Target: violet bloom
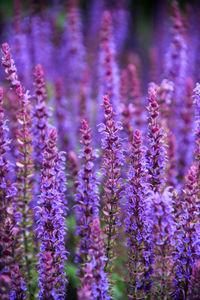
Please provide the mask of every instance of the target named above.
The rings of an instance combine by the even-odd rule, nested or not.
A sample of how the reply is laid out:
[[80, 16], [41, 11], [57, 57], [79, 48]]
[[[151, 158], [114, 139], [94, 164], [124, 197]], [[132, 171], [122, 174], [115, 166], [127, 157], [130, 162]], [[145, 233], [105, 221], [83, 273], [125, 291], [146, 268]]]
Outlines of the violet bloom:
[[183, 197], [181, 202], [180, 213], [178, 221], [178, 226], [176, 234], [176, 248], [173, 254], [174, 258], [176, 275], [174, 281], [175, 291], [175, 295], [176, 299], [182, 298], [187, 299], [189, 291], [189, 284], [191, 279], [193, 267], [199, 258], [200, 252], [200, 233], [199, 210], [199, 201], [198, 197], [199, 193], [198, 182], [198, 169], [197, 165], [192, 165], [190, 169], [186, 178], [186, 184], [183, 190]]
[[31, 275], [31, 268], [33, 257], [29, 254], [33, 251], [32, 234], [30, 228], [32, 228], [32, 211], [29, 206], [29, 204], [32, 198], [32, 183], [33, 169], [32, 150], [33, 152], [32, 143], [31, 128], [30, 99], [29, 92], [25, 90], [18, 78], [17, 71], [13, 60], [10, 53], [10, 49], [7, 43], [3, 43], [2, 46], [2, 51], [3, 55], [2, 60], [2, 64], [5, 68], [5, 71], [8, 76], [6, 78], [9, 82], [11, 87], [16, 94], [19, 100], [19, 109], [17, 119], [18, 119], [17, 140], [17, 147], [18, 152], [16, 164], [16, 177], [17, 183], [16, 183], [18, 191], [16, 198], [15, 204], [17, 210], [21, 213], [22, 217], [19, 225], [21, 229], [19, 233], [21, 236], [23, 243], [23, 251], [22, 262], [26, 271], [26, 273], [28, 284], [29, 291], [30, 293], [32, 280]]
[[103, 229], [105, 236], [104, 245], [106, 250], [105, 254], [107, 259], [105, 267], [105, 271], [112, 274], [113, 260], [116, 256], [115, 249], [117, 233], [118, 233], [119, 219], [119, 206], [121, 197], [120, 193], [121, 193], [123, 187], [121, 179], [121, 170], [123, 163], [123, 158], [121, 141], [119, 137], [119, 132], [122, 128], [120, 122], [115, 122], [114, 117], [113, 109], [111, 104], [107, 96], [104, 96], [104, 100], [103, 105], [105, 112], [104, 116], [105, 118], [104, 123], [99, 125], [99, 131], [102, 135], [101, 145], [102, 151], [102, 160], [103, 182], [104, 182], [103, 187], [104, 192], [103, 201], [103, 221], [105, 222], [105, 226]]
[[104, 271], [105, 263], [106, 258], [105, 257], [103, 244], [102, 233], [100, 226], [100, 222], [97, 216], [93, 221], [91, 227], [90, 240], [90, 244], [88, 256], [89, 256], [88, 261], [84, 268], [84, 276], [81, 280], [82, 282], [82, 286], [80, 291], [78, 295], [80, 300], [94, 299], [95, 300], [106, 300], [110, 299], [108, 292], [109, 289], [107, 276]]
[[93, 162], [95, 157], [91, 145], [91, 137], [90, 132], [91, 130], [88, 126], [87, 121], [84, 120], [82, 121], [81, 136], [82, 152], [81, 157], [83, 161], [83, 165], [79, 172], [78, 177], [76, 198], [75, 199], [76, 203], [75, 208], [76, 208], [77, 228], [77, 234], [80, 238], [80, 243], [78, 247], [78, 255], [79, 261], [83, 264], [87, 262], [88, 251], [90, 246], [90, 225], [93, 220], [98, 214], [99, 199], [98, 194], [97, 178], [93, 170], [94, 164]]
[[155, 256], [155, 261], [153, 266], [154, 270], [154, 275], [156, 279], [155, 293], [159, 295], [163, 300], [166, 295], [170, 295], [172, 292], [172, 279], [169, 270], [173, 270], [173, 263], [172, 256], [173, 248], [175, 241], [174, 234], [176, 230], [176, 224], [174, 214], [174, 195], [170, 191], [168, 187], [162, 192], [149, 192], [146, 202], [146, 214], [148, 221], [150, 227], [152, 231], [153, 242], [154, 244], [153, 253]]
[[166, 148], [166, 152], [168, 160], [166, 162], [166, 174], [167, 182], [170, 186], [174, 186], [177, 181], [176, 177], [177, 175], [177, 169], [176, 140], [173, 132], [169, 129], [170, 105], [173, 99], [174, 85], [171, 81], [164, 79], [159, 86], [152, 83], [149, 85], [157, 90], [157, 101], [159, 105], [160, 121], [164, 130], [166, 134], [165, 139], [163, 139], [163, 141], [165, 140], [167, 146]]
[[43, 152], [43, 160], [42, 179], [41, 194], [38, 203], [39, 204], [36, 208], [36, 215], [38, 218], [38, 224], [36, 229], [38, 234], [38, 237], [41, 243], [40, 249], [39, 284], [40, 291], [39, 293], [40, 299], [46, 300], [49, 299], [65, 299], [65, 285], [66, 281], [64, 269], [66, 259], [66, 255], [64, 239], [65, 235], [65, 207], [64, 203], [65, 195], [65, 185], [64, 187], [65, 177], [63, 172], [64, 162], [57, 150], [56, 144], [57, 140], [57, 134], [54, 127], [50, 131], [46, 146]]
[[182, 16], [176, 1], [172, 1], [172, 14], [173, 12], [172, 20], [173, 24], [172, 33], [172, 39], [170, 47], [169, 52], [166, 58], [166, 77], [172, 81], [173, 81], [174, 85], [173, 101], [171, 102], [170, 109], [170, 121], [169, 125], [170, 129], [174, 131], [176, 137], [176, 141], [177, 145], [183, 145], [177, 152], [177, 159], [178, 175], [180, 180], [184, 180], [185, 173], [191, 162], [192, 157], [191, 156], [192, 151], [188, 151], [188, 144], [185, 143], [186, 137], [189, 141], [191, 132], [190, 131], [190, 124], [188, 124], [188, 130], [182, 115], [186, 110], [187, 112], [187, 117], [192, 118], [191, 110], [187, 110], [187, 95], [185, 81], [186, 83], [187, 70], [188, 66], [187, 47], [185, 35], [185, 30]]
[[129, 281], [129, 295], [130, 299], [135, 298], [145, 298], [146, 293], [149, 293], [151, 286], [152, 266], [153, 260], [151, 231], [148, 225], [148, 221], [145, 214], [146, 201], [148, 193], [147, 176], [147, 171], [144, 156], [144, 150], [142, 147], [141, 133], [137, 129], [134, 134], [131, 143], [130, 166], [129, 174], [124, 196], [127, 200], [126, 209], [126, 216], [124, 221], [125, 227], [125, 232], [128, 236], [127, 240], [128, 254], [129, 259], [128, 263]]
[[166, 166], [166, 147], [164, 139], [165, 135], [163, 130], [160, 125], [158, 117], [159, 117], [159, 106], [157, 102], [157, 92], [156, 88], [151, 87], [148, 92], [149, 96], [148, 98], [149, 104], [147, 108], [149, 113], [148, 126], [148, 137], [149, 147], [146, 155], [147, 159], [147, 165], [149, 176], [149, 182], [153, 191], [157, 192], [157, 191], [161, 190], [165, 180], [163, 176], [164, 174], [164, 170]]
[[8, 160], [7, 159], [7, 155], [9, 148], [9, 141], [7, 136], [8, 130], [4, 116], [3, 101], [3, 89], [4, 88], [0, 87], [0, 190], [0, 220], [1, 218], [0, 228], [0, 292], [2, 299], [25, 299], [25, 292], [26, 288], [24, 282], [21, 272], [19, 268], [17, 260], [21, 253], [21, 250], [15, 233], [18, 229], [17, 228], [18, 213], [14, 211], [13, 207], [13, 203], [16, 196], [17, 191], [15, 186], [10, 180], [10, 173], [12, 170]]
[[43, 69], [41, 65], [37, 65], [35, 68], [34, 77], [35, 81], [34, 82], [35, 91], [34, 100], [35, 104], [33, 114], [33, 122], [32, 129], [33, 137], [34, 155], [35, 165], [37, 168], [41, 168], [42, 164], [42, 152], [44, 151], [46, 139], [47, 137], [48, 119], [49, 115], [47, 108], [47, 95], [46, 86]]

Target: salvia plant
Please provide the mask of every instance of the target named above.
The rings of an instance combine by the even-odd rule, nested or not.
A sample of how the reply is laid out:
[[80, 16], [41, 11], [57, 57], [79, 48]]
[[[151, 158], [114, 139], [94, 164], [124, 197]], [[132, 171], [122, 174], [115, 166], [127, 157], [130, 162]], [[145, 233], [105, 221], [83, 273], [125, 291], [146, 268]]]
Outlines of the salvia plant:
[[200, 299], [200, 65], [199, 53], [200, 47], [199, 18], [200, 7], [198, 1], [172, 1], [155, 1], [145, 9], [145, 3], [128, 0], [110, 1], [101, 0], [85, 1], [74, 0], [62, 1], [30, 1], [14, 0], [11, 8], [9, 1], [2, 0], [0, 5], [1, 19], [0, 124], [0, 300], [59, 300], [70, 299], [87, 300], [128, 299], [143, 300], [194, 300]]

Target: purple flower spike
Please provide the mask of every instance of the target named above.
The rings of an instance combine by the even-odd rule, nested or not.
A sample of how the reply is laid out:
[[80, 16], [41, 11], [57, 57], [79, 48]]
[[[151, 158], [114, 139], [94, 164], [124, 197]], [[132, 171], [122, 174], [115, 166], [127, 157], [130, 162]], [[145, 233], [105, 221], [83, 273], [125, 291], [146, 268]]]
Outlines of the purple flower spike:
[[194, 97], [193, 95], [195, 107], [196, 120], [195, 133], [196, 141], [195, 157], [198, 162], [198, 163], [200, 167], [200, 85], [198, 82], [194, 90]]
[[8, 76], [6, 79], [9, 81], [11, 87], [17, 95], [19, 102], [19, 109], [17, 117], [18, 121], [17, 136], [17, 149], [18, 151], [16, 160], [16, 186], [18, 190], [15, 203], [15, 207], [21, 215], [21, 218], [19, 224], [20, 228], [19, 235], [23, 242], [23, 248], [22, 262], [24, 267], [26, 271], [26, 277], [30, 287], [32, 278], [30, 270], [33, 257], [29, 254], [33, 251], [32, 234], [30, 228], [32, 228], [32, 211], [29, 206], [32, 199], [33, 173], [32, 147], [31, 124], [31, 116], [30, 112], [31, 108], [30, 103], [30, 98], [29, 91], [25, 91], [18, 77], [17, 72], [14, 61], [11, 56], [9, 47], [7, 43], [3, 43], [2, 46], [2, 51], [3, 55], [2, 60], [2, 64], [5, 68], [5, 71]]
[[111, 274], [113, 266], [113, 259], [116, 258], [115, 249], [116, 238], [118, 230], [119, 223], [119, 206], [121, 197], [120, 194], [123, 188], [121, 180], [121, 170], [123, 163], [123, 158], [121, 141], [118, 135], [118, 131], [122, 129], [120, 122], [115, 122], [114, 117], [113, 109], [111, 104], [107, 96], [104, 96], [104, 100], [103, 105], [105, 111], [104, 118], [105, 118], [104, 123], [99, 125], [99, 131], [102, 135], [101, 145], [102, 151], [102, 166], [104, 186], [103, 185], [104, 192], [103, 201], [104, 199], [103, 216], [103, 221], [105, 222], [105, 226], [103, 230], [105, 234], [104, 247], [105, 245], [106, 252], [105, 254], [107, 259], [105, 267], [105, 271]]
[[43, 158], [42, 181], [40, 200], [38, 201], [39, 205], [36, 209], [36, 216], [39, 217], [37, 229], [38, 237], [41, 243], [40, 250], [39, 283], [40, 291], [39, 293], [40, 299], [65, 299], [65, 286], [66, 280], [64, 270], [66, 258], [65, 243], [64, 244], [65, 230], [65, 221], [64, 217], [66, 209], [64, 204], [65, 200], [65, 187], [64, 185], [65, 177], [63, 172], [64, 162], [62, 155], [57, 152], [56, 141], [57, 143], [57, 136], [56, 129], [52, 128], [50, 131], [46, 146], [43, 152]]
[[[7, 138], [7, 131], [8, 131], [4, 117], [3, 100], [3, 89], [4, 88], [0, 87], [0, 221], [0, 253], [1, 251], [0, 260], [0, 292], [2, 299], [21, 299], [25, 299], [25, 290], [24, 281], [18, 266], [17, 260], [21, 252], [15, 233], [16, 229], [16, 225], [15, 214], [13, 208], [13, 204], [17, 191], [15, 185], [10, 182], [9, 174], [12, 170], [10, 165], [6, 157], [9, 149], [9, 142]], [[16, 298], [11, 298], [14, 294]]]
[[98, 210], [99, 202], [97, 181], [96, 177], [93, 171], [94, 164], [93, 162], [95, 157], [91, 145], [91, 140], [90, 129], [86, 120], [82, 120], [81, 135], [82, 152], [81, 156], [83, 161], [82, 167], [79, 172], [77, 186], [76, 203], [77, 225], [77, 233], [81, 238], [80, 243], [78, 249], [78, 256], [81, 263], [83, 264], [87, 262], [88, 251], [90, 246], [90, 225], [93, 220], [98, 214]]
[[105, 263], [106, 259], [104, 253], [103, 241], [102, 237], [102, 232], [100, 226], [99, 218], [97, 216], [93, 221], [91, 228], [90, 238], [89, 257], [88, 262], [84, 268], [84, 276], [82, 280], [82, 287], [79, 293], [79, 299], [82, 300], [92, 299], [97, 300], [99, 299], [106, 300], [110, 299], [110, 296], [108, 294], [108, 281], [106, 273], [104, 271]]
[[101, 29], [101, 39], [99, 63], [99, 101], [101, 101], [103, 95], [107, 94], [108, 95], [113, 106], [116, 112], [118, 110], [119, 100], [119, 88], [118, 90], [119, 82], [119, 73], [117, 64], [115, 58], [115, 46], [113, 37], [112, 22], [112, 17], [109, 11], [105, 11], [102, 16]]
[[149, 174], [149, 182], [153, 191], [157, 192], [161, 189], [165, 181], [163, 177], [164, 170], [166, 166], [166, 147], [164, 143], [164, 139], [165, 135], [159, 123], [159, 106], [157, 102], [157, 92], [156, 88], [150, 88], [148, 92], [150, 96], [147, 98], [149, 102], [149, 106], [147, 108], [149, 113], [148, 126], [148, 134], [149, 148], [146, 155], [147, 159], [148, 166], [147, 166]]
[[[173, 269], [173, 265], [172, 254], [173, 248], [175, 241], [174, 235], [176, 230], [176, 225], [174, 215], [174, 202], [173, 195], [168, 188], [161, 192], [150, 192], [146, 202], [146, 213], [148, 220], [149, 225], [152, 231], [153, 240], [154, 246], [153, 252], [155, 256], [154, 269], [155, 277], [158, 278], [157, 281], [158, 285], [157, 290], [159, 294], [162, 298], [166, 295], [170, 295], [172, 292], [172, 281], [171, 276], [166, 267], [166, 265]], [[163, 264], [164, 261], [167, 264]]]
[[144, 156], [144, 151], [142, 147], [141, 131], [136, 130], [131, 143], [130, 166], [129, 175], [125, 193], [124, 196], [127, 200], [126, 217], [124, 222], [125, 224], [125, 232], [128, 235], [127, 242], [129, 261], [128, 260], [129, 282], [129, 297], [132, 299], [145, 298], [145, 294], [149, 292], [151, 287], [151, 278], [153, 257], [152, 248], [152, 238], [150, 234], [149, 228], [145, 214], [146, 201], [148, 192], [147, 177], [147, 171]]
[[174, 280], [175, 290], [176, 299], [181, 299], [181, 297], [185, 297], [187, 299], [189, 291], [189, 284], [191, 279], [193, 267], [199, 258], [200, 252], [200, 232], [199, 209], [199, 201], [198, 197], [199, 193], [198, 182], [198, 169], [197, 165], [193, 165], [190, 169], [186, 178], [186, 185], [183, 191], [183, 197], [181, 203], [180, 215], [178, 221], [178, 226], [176, 234], [176, 248], [174, 252], [174, 258], [175, 264], [176, 276]]
[[34, 84], [35, 88], [35, 106], [33, 114], [33, 131], [34, 140], [33, 138], [35, 164], [37, 168], [41, 168], [42, 164], [42, 153], [45, 147], [45, 141], [47, 137], [48, 117], [49, 115], [47, 109], [47, 97], [46, 86], [43, 69], [41, 65], [37, 65], [35, 68], [34, 76], [35, 80]]

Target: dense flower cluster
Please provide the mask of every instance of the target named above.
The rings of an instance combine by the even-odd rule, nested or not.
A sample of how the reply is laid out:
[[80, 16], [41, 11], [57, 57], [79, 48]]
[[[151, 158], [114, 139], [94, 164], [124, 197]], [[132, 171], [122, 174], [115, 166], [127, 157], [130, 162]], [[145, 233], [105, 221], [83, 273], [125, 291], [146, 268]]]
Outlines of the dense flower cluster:
[[145, 293], [150, 292], [151, 282], [151, 278], [153, 258], [152, 247], [153, 246], [151, 234], [151, 229], [146, 218], [145, 209], [148, 194], [147, 175], [147, 171], [144, 156], [144, 149], [142, 148], [141, 131], [136, 130], [133, 136], [131, 144], [130, 164], [131, 162], [125, 196], [127, 200], [126, 216], [125, 220], [126, 232], [128, 236], [127, 241], [129, 260], [128, 264], [129, 274], [129, 294], [131, 298], [145, 297]]
[[37, 65], [35, 69], [34, 75], [35, 81], [34, 83], [35, 91], [34, 103], [35, 107], [33, 115], [33, 126], [32, 124], [33, 129], [32, 131], [34, 139], [33, 138], [35, 164], [37, 168], [41, 168], [42, 164], [42, 153], [45, 147], [45, 144], [47, 136], [48, 118], [47, 103], [47, 97], [46, 86], [44, 77], [44, 73], [43, 69], [41, 65]]
[[26, 275], [28, 284], [30, 287], [31, 273], [30, 267], [32, 262], [29, 257], [28, 254], [30, 250], [33, 246], [31, 241], [32, 239], [32, 233], [30, 229], [32, 226], [32, 211], [29, 206], [32, 199], [32, 187], [33, 183], [32, 179], [33, 173], [33, 166], [32, 153], [33, 149], [32, 144], [31, 125], [30, 98], [29, 92], [25, 90], [18, 78], [17, 71], [13, 60], [11, 56], [9, 47], [6, 43], [2, 45], [2, 54], [3, 52], [2, 64], [5, 68], [5, 71], [8, 76], [6, 79], [9, 81], [11, 87], [17, 95], [19, 102], [19, 107], [17, 115], [18, 124], [17, 133], [17, 148], [18, 152], [16, 164], [16, 180], [17, 194], [15, 198], [15, 209], [21, 213], [20, 227], [20, 234], [23, 241], [23, 254], [22, 258], [24, 267], [26, 270]]
[[191, 300], [200, 298], [199, 286], [200, 256], [200, 86], [200, 61], [199, 2], [194, 0], [187, 5], [182, 1], [181, 9], [176, 1], [152, 1], [152, 17], [149, 8], [147, 15], [143, 1], [120, 0], [116, 1], [95, 0], [91, 1], [68, 0], [66, 4], [62, 1], [28, 1], [16, 0], [7, 15], [8, 1], [0, 0], [1, 24], [0, 37], [2, 41], [2, 66], [0, 73], [0, 299], [5, 300], [53, 300], [76, 299], [84, 300], [131, 299]]
[[5, 116], [3, 106], [3, 89], [4, 88], [0, 87], [0, 176], [1, 180], [0, 189], [0, 218], [1, 220], [0, 229], [0, 287], [1, 285], [0, 291], [2, 299], [6, 300], [9, 299], [9, 295], [13, 295], [13, 297], [17, 297], [19, 299], [25, 299], [25, 292], [26, 288], [24, 285], [24, 281], [21, 272], [20, 272], [17, 260], [21, 252], [19, 245], [16, 239], [16, 233], [17, 212], [13, 208], [13, 204], [15, 196], [17, 191], [15, 186], [11, 182], [9, 176], [11, 171], [11, 167], [8, 160], [6, 156], [9, 149], [9, 143], [7, 135], [7, 131], [8, 129], [6, 125]]
[[114, 114], [112, 106], [107, 96], [104, 96], [104, 100], [103, 105], [105, 110], [104, 117], [105, 118], [104, 123], [99, 125], [99, 131], [102, 135], [101, 145], [103, 153], [102, 154], [102, 167], [104, 184], [103, 186], [104, 192], [103, 201], [104, 199], [103, 214], [103, 220], [105, 223], [105, 227], [103, 228], [106, 238], [104, 242], [106, 250], [105, 254], [107, 259], [105, 269], [107, 272], [112, 273], [113, 266], [112, 262], [116, 255], [115, 250], [116, 240], [118, 231], [118, 227], [120, 223], [120, 196], [123, 186], [121, 178], [120, 173], [123, 163], [123, 155], [121, 147], [121, 142], [118, 133], [122, 128], [120, 123], [114, 120]]
[[148, 134], [149, 148], [146, 155], [148, 164], [149, 182], [151, 186], [152, 190], [156, 192], [160, 190], [164, 182], [164, 170], [166, 163], [166, 146], [164, 143], [164, 132], [159, 123], [159, 118], [158, 120], [159, 112], [159, 106], [157, 102], [157, 92], [156, 88], [150, 87], [149, 91], [149, 95], [148, 99], [149, 103], [148, 109], [149, 113], [149, 125], [148, 130], [149, 128]]
[[88, 258], [87, 258], [90, 245], [90, 239], [91, 223], [98, 214], [99, 200], [97, 186], [97, 182], [96, 177], [93, 171], [94, 164], [93, 162], [95, 157], [91, 146], [91, 142], [92, 142], [90, 133], [91, 129], [89, 128], [86, 120], [82, 120], [81, 135], [82, 152], [81, 156], [83, 161], [82, 167], [79, 172], [78, 179], [76, 199], [77, 229], [77, 233], [81, 238], [78, 252], [78, 256], [80, 260], [83, 264], [87, 262]]
[[35, 208], [36, 212], [39, 218], [38, 222], [37, 231], [38, 237], [41, 243], [40, 250], [40, 271], [39, 282], [41, 299], [54, 299], [58, 297], [57, 299], [64, 299], [65, 284], [64, 267], [64, 263], [66, 259], [66, 253], [64, 244], [65, 230], [65, 203], [63, 200], [65, 191], [65, 187], [63, 183], [64, 178], [63, 175], [63, 160], [61, 154], [58, 153], [56, 145], [57, 141], [57, 134], [55, 128], [52, 128], [49, 133], [49, 137], [46, 143], [46, 146], [43, 152], [43, 160], [42, 179], [41, 194], [38, 203], [40, 205]]
[[91, 299], [103, 299], [107, 300], [110, 299], [108, 292], [108, 281], [106, 273], [104, 272], [104, 268], [106, 259], [104, 253], [102, 234], [100, 226], [100, 222], [97, 216], [93, 221], [91, 228], [90, 239], [89, 256], [89, 260], [84, 269], [84, 276], [82, 280], [82, 288], [79, 293], [79, 299], [86, 299], [84, 300]]
[[176, 277], [174, 281], [176, 288], [176, 293], [177, 300], [184, 296], [187, 300], [187, 296], [189, 292], [189, 284], [192, 274], [192, 270], [196, 263], [199, 258], [200, 250], [200, 233], [199, 210], [199, 202], [198, 197], [199, 191], [198, 186], [197, 173], [198, 169], [196, 165], [193, 165], [190, 169], [188, 173], [186, 182], [186, 186], [183, 191], [181, 213], [179, 217], [177, 228], [176, 237], [177, 241], [176, 245], [176, 249], [174, 252], [174, 257], [176, 269]]

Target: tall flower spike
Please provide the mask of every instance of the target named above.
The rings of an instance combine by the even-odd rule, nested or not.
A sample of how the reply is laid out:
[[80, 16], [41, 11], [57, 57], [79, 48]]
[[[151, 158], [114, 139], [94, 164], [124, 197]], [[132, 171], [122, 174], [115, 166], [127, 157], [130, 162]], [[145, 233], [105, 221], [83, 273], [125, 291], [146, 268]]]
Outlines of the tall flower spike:
[[154, 278], [156, 278], [156, 285], [153, 292], [158, 295], [162, 300], [167, 294], [168, 296], [173, 292], [172, 285], [172, 277], [169, 269], [173, 271], [173, 262], [172, 258], [173, 248], [175, 241], [174, 235], [176, 228], [174, 213], [174, 195], [170, 191], [168, 187], [162, 192], [158, 192], [150, 191], [146, 203], [146, 214], [149, 226], [152, 230], [153, 244], [153, 253], [155, 257], [155, 261], [153, 266], [154, 270]]
[[127, 233], [128, 261], [129, 283], [129, 294], [130, 299], [143, 299], [150, 291], [152, 279], [151, 280], [152, 272], [153, 255], [152, 250], [152, 239], [145, 213], [148, 190], [147, 179], [147, 171], [144, 159], [144, 151], [142, 146], [141, 133], [137, 129], [133, 135], [133, 139], [131, 143], [130, 166], [128, 181], [126, 187], [126, 191], [124, 196], [127, 200], [125, 224], [125, 233]]
[[159, 106], [157, 102], [157, 93], [156, 88], [150, 88], [148, 92], [149, 96], [148, 98], [149, 104], [147, 108], [149, 113], [148, 126], [148, 136], [149, 148], [146, 155], [147, 157], [147, 161], [148, 165], [147, 165], [149, 176], [149, 182], [153, 191], [157, 192], [161, 189], [164, 183], [164, 179], [163, 175], [166, 163], [166, 151], [164, 141], [164, 137], [165, 135], [159, 123]]
[[93, 220], [98, 214], [99, 199], [98, 194], [97, 180], [95, 175], [93, 171], [94, 164], [93, 162], [95, 158], [93, 152], [91, 145], [91, 140], [90, 129], [86, 120], [82, 120], [81, 135], [82, 152], [81, 156], [83, 161], [82, 167], [79, 172], [78, 179], [76, 199], [75, 200], [77, 204], [75, 205], [77, 216], [77, 233], [80, 238], [80, 243], [78, 247], [78, 258], [82, 265], [87, 262], [88, 258], [88, 252], [90, 245], [90, 232], [91, 228], [90, 225]]
[[3, 43], [2, 46], [2, 54], [3, 52], [2, 64], [5, 68], [5, 71], [8, 76], [7, 79], [9, 82], [11, 87], [17, 95], [19, 100], [18, 125], [17, 139], [18, 143], [17, 145], [18, 151], [16, 166], [17, 186], [18, 192], [16, 198], [16, 208], [21, 214], [21, 219], [19, 224], [20, 228], [20, 232], [19, 233], [22, 239], [23, 243], [23, 253], [22, 260], [23, 266], [26, 270], [26, 274], [28, 285], [29, 292], [31, 293], [32, 287], [32, 274], [33, 270], [31, 267], [33, 260], [32, 254], [31, 253], [33, 245], [32, 240], [32, 234], [31, 230], [32, 226], [32, 211], [29, 206], [29, 204], [32, 199], [32, 187], [33, 165], [32, 156], [31, 158], [32, 150], [32, 137], [30, 133], [31, 131], [31, 122], [29, 94], [24, 88], [18, 78], [17, 71], [13, 60], [10, 53], [10, 49], [7, 43]]
[[17, 299], [25, 299], [25, 290], [24, 281], [22, 275], [19, 270], [17, 259], [19, 254], [21, 250], [15, 234], [16, 229], [16, 225], [17, 213], [14, 212], [13, 207], [13, 202], [16, 195], [16, 187], [11, 183], [9, 178], [9, 174], [11, 170], [9, 163], [6, 156], [9, 149], [9, 142], [7, 138], [7, 131], [8, 131], [4, 117], [3, 100], [3, 89], [4, 88], [0, 87], [0, 217], [1, 221], [0, 226], [0, 249], [1, 253], [0, 258], [0, 292], [2, 299], [10, 299], [9, 295], [13, 295]]
[[119, 84], [119, 73], [117, 64], [115, 60], [115, 47], [113, 38], [112, 25], [112, 19], [111, 15], [109, 11], [105, 11], [102, 16], [101, 31], [100, 55], [99, 60], [99, 101], [101, 101], [103, 95], [107, 94], [116, 112], [118, 110], [119, 100], [119, 92], [118, 88]]
[[199, 201], [198, 197], [199, 193], [198, 180], [198, 165], [192, 165], [190, 169], [186, 178], [186, 185], [183, 191], [183, 197], [181, 203], [181, 213], [178, 220], [178, 226], [176, 234], [176, 248], [174, 252], [174, 256], [175, 266], [176, 275], [174, 280], [175, 292], [176, 299], [180, 299], [184, 296], [184, 299], [188, 299], [189, 288], [189, 284], [191, 279], [193, 269], [195, 265], [199, 258], [200, 248], [200, 232], [199, 209]]
[[[188, 127], [185, 127], [185, 123], [182, 114], [184, 110], [187, 111], [187, 115], [191, 118], [191, 113], [189, 113], [187, 105], [186, 96], [186, 85], [185, 85], [187, 73], [188, 66], [187, 49], [187, 45], [185, 37], [185, 30], [181, 13], [178, 6], [178, 2], [174, 1], [172, 3], [172, 21], [173, 25], [172, 32], [172, 39], [170, 47], [169, 52], [166, 58], [167, 64], [166, 68], [166, 73], [165, 77], [174, 82], [174, 89], [172, 101], [170, 107], [170, 119], [169, 128], [174, 131], [176, 137], [177, 145], [183, 144], [183, 148], [185, 145], [185, 137], [186, 139], [185, 131]], [[177, 161], [178, 175], [181, 182], [184, 178], [189, 163], [187, 155], [191, 152], [184, 149], [180, 148], [179, 151], [177, 146]]]
[[35, 164], [37, 168], [41, 168], [42, 166], [42, 152], [44, 151], [46, 139], [47, 137], [48, 119], [47, 102], [46, 104], [47, 98], [46, 85], [44, 76], [44, 72], [42, 66], [38, 64], [35, 68], [34, 76], [35, 96], [34, 95], [35, 105], [33, 115], [33, 131], [32, 129], [33, 134], [34, 156]]
[[103, 105], [105, 112], [104, 116], [105, 118], [104, 123], [99, 125], [99, 131], [102, 135], [101, 145], [102, 151], [102, 166], [104, 186], [103, 187], [104, 191], [104, 195], [103, 220], [105, 222], [105, 226], [103, 229], [106, 237], [104, 241], [104, 245], [106, 250], [105, 254], [107, 259], [105, 267], [105, 271], [111, 276], [113, 268], [113, 261], [116, 257], [115, 248], [118, 229], [119, 221], [119, 205], [121, 197], [120, 194], [123, 187], [121, 179], [121, 173], [120, 171], [123, 164], [123, 158], [121, 141], [118, 135], [118, 131], [122, 129], [120, 122], [115, 122], [114, 117], [113, 109], [111, 104], [107, 96], [104, 96], [104, 100]]
[[196, 141], [195, 139], [196, 145], [195, 152], [195, 158], [198, 163], [198, 170], [199, 168], [198, 175], [198, 185], [200, 188], [200, 85], [198, 82], [194, 90], [194, 94], [193, 99], [194, 97], [195, 110], [196, 122], [195, 131], [195, 135]]
[[97, 216], [93, 221], [91, 227], [90, 240], [89, 255], [89, 259], [88, 263], [84, 266], [84, 276], [82, 280], [82, 287], [79, 293], [79, 299], [82, 300], [92, 299], [96, 300], [101, 299], [107, 300], [111, 298], [108, 294], [108, 281], [106, 273], [104, 271], [105, 261], [106, 259], [104, 253], [103, 241], [102, 237], [102, 232], [100, 226], [100, 222]]
[[40, 240], [41, 244], [40, 248], [39, 283], [40, 290], [39, 295], [41, 299], [65, 299], [65, 284], [66, 282], [64, 270], [66, 258], [66, 254], [64, 241], [65, 233], [65, 206], [64, 202], [65, 196], [65, 192], [64, 181], [65, 179], [63, 171], [63, 162], [62, 155], [57, 152], [56, 141], [57, 143], [57, 136], [56, 129], [52, 128], [49, 133], [49, 137], [43, 152], [43, 160], [42, 179], [41, 194], [38, 203], [39, 204], [36, 208], [36, 215], [38, 219], [37, 231], [39, 240]]

